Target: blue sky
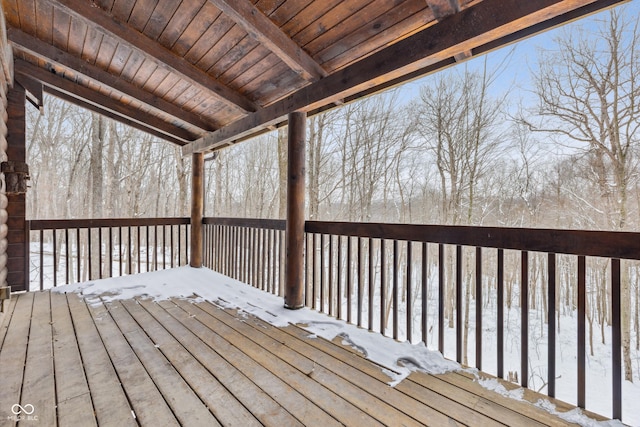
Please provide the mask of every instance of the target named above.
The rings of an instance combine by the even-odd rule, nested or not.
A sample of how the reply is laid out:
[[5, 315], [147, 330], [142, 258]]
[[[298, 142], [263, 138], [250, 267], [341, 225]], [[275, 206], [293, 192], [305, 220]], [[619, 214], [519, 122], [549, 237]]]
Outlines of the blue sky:
[[[552, 48], [554, 44], [554, 38], [566, 31], [579, 27], [596, 28], [598, 19], [610, 12], [606, 10], [599, 13], [542, 33], [506, 47], [472, 59], [464, 63], [471, 69], [482, 67], [486, 55], [489, 70], [495, 68], [503, 63], [504, 70], [494, 89], [499, 91], [512, 89], [517, 91], [516, 98], [526, 98], [528, 94], [526, 89], [530, 84], [530, 78], [531, 72], [535, 72], [537, 57], [537, 51], [541, 48]], [[427, 76], [403, 85], [400, 89], [402, 98], [407, 99], [413, 98], [419, 91], [419, 87], [427, 83], [432, 76]], [[640, 16], [640, 0], [633, 0], [623, 6], [629, 16]], [[512, 56], [505, 62], [506, 56]], [[465, 65], [461, 64], [454, 67], [460, 67]]]

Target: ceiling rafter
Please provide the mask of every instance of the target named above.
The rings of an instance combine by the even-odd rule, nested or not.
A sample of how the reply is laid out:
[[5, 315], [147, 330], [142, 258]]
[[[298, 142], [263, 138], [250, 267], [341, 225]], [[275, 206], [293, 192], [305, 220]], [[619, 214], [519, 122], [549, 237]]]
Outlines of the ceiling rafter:
[[[477, 4], [452, 15], [425, 29], [301, 89], [285, 98], [219, 129], [183, 147], [183, 155], [214, 150], [224, 147], [247, 138], [261, 129], [282, 122], [290, 111], [311, 111], [322, 107], [338, 99], [354, 96], [369, 91], [385, 81], [400, 81], [404, 77], [423, 69], [431, 71], [450, 65], [455, 61], [454, 57], [465, 52], [474, 52], [478, 48], [483, 51], [498, 40], [510, 42], [515, 41], [514, 35], [522, 28], [534, 27], [540, 31], [618, 3], [625, 0], [596, 0], [578, 9], [572, 1], [556, 0], [484, 0]], [[555, 18], [568, 14], [557, 22]], [[496, 9], [504, 12], [496, 14]]]
[[138, 87], [71, 54], [42, 41], [15, 28], [9, 26], [8, 33], [8, 38], [12, 44], [21, 50], [52, 64], [70, 68], [75, 72], [106, 87], [113, 89], [121, 94], [134, 99], [148, 106], [171, 116], [178, 120], [206, 131], [213, 131], [217, 127], [205, 121], [195, 114], [186, 111]]
[[196, 138], [196, 135], [186, 130], [170, 124], [152, 115], [145, 113], [134, 107], [112, 102], [112, 99], [107, 96], [75, 83], [65, 78], [23, 60], [17, 59], [14, 64], [15, 74], [22, 74], [45, 85], [45, 91], [50, 92], [52, 88], [55, 92], [60, 92], [71, 98], [78, 99], [92, 106], [91, 110], [95, 111], [99, 110], [109, 112], [109, 117], [117, 116], [137, 124], [137, 128], [175, 143], [182, 145]]
[[74, 104], [87, 110], [103, 115], [103, 116], [159, 138], [177, 145], [184, 145], [184, 141], [143, 125], [133, 120], [111, 112], [79, 98], [70, 95], [65, 92], [49, 87], [45, 86], [45, 92], [53, 96], [63, 100], [69, 103]]
[[258, 106], [253, 102], [237, 92], [223, 84], [208, 74], [166, 48], [130, 26], [117, 20], [100, 8], [87, 1], [79, 0], [46, 0], [46, 1], [108, 36], [115, 39], [119, 42], [136, 49], [161, 67], [179, 76], [206, 93], [210, 93], [225, 102], [246, 112], [252, 112], [257, 110]]
[[432, 11], [436, 20], [440, 21], [442, 19], [446, 17], [454, 14], [460, 11], [460, 7], [459, 0], [426, 0], [427, 4]]
[[310, 81], [315, 81], [327, 75], [326, 71], [310, 56], [254, 5], [247, 0], [208, 0], [246, 31], [249, 35], [274, 54], [304, 79]]

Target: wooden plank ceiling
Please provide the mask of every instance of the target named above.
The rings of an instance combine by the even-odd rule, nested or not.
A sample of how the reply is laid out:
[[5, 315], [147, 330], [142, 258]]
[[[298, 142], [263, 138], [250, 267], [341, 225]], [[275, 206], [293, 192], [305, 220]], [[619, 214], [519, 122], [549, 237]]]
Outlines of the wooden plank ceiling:
[[14, 53], [16, 80], [27, 89], [33, 102], [41, 101], [41, 88], [54, 95], [69, 100], [180, 145], [184, 154], [218, 149], [284, 123], [288, 112], [298, 110], [314, 113], [416, 77], [552, 27], [625, 1], [617, 0], [1, 0]]

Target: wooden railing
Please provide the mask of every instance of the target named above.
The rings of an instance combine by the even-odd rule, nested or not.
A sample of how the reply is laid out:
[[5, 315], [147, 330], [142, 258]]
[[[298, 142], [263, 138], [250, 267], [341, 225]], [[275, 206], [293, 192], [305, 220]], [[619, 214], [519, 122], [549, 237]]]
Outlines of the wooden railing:
[[187, 264], [189, 259], [189, 218], [137, 218], [133, 219], [104, 219], [32, 220], [27, 222], [30, 232], [30, 276], [31, 290], [89, 280], [153, 271]]
[[204, 218], [203, 222], [204, 244], [204, 265], [221, 273], [273, 294], [282, 296], [284, 291], [283, 283], [284, 275], [285, 242], [284, 238], [285, 220], [246, 219], [232, 218]]
[[[446, 348], [455, 348], [455, 360], [505, 377], [505, 326], [515, 306], [519, 312], [519, 383], [527, 388], [530, 380], [530, 307], [544, 306], [547, 347], [547, 370], [544, 382], [548, 396], [556, 396], [557, 318], [559, 297], [575, 303], [577, 323], [577, 383], [575, 387], [578, 407], [586, 407], [587, 293], [593, 289], [593, 271], [607, 271], [605, 299], [611, 326], [612, 416], [620, 420], [622, 411], [621, 284], [640, 271], [640, 233], [449, 226], [327, 222], [308, 221], [305, 225], [305, 304], [309, 307], [354, 324], [405, 341], [432, 343], [446, 356]], [[48, 281], [57, 284], [147, 271], [187, 264], [189, 218], [159, 219], [76, 220], [30, 221], [32, 245], [32, 271], [40, 288]], [[226, 275], [277, 295], [284, 294], [285, 220], [205, 218], [203, 222], [204, 265]], [[483, 333], [489, 321], [495, 319], [496, 348], [483, 348]], [[482, 356], [495, 356], [495, 365], [487, 366]], [[564, 286], [569, 280], [573, 284], [570, 291]], [[448, 339], [455, 345], [445, 345]]]
[[[608, 296], [612, 333], [612, 414], [615, 419], [621, 417], [621, 276], [630, 260], [640, 260], [640, 233], [478, 227], [318, 222], [307, 221], [305, 225], [306, 238], [305, 259], [305, 304], [309, 307], [399, 340], [423, 341], [428, 345], [435, 338], [439, 350], [445, 354], [445, 340], [449, 336], [455, 343], [455, 359], [506, 378], [505, 365], [505, 328], [509, 307], [517, 307], [519, 311], [520, 362], [518, 367], [520, 384], [527, 388], [530, 379], [529, 364], [530, 307], [532, 303], [546, 305], [547, 369], [545, 380], [547, 395], [556, 396], [556, 335], [558, 300], [561, 287], [556, 278], [567, 274], [575, 278], [576, 295], [565, 296], [575, 301], [577, 312], [577, 404], [584, 409], [586, 401], [586, 299], [593, 263], [605, 263], [608, 274]], [[205, 265], [259, 288], [280, 295], [282, 291], [284, 254], [284, 221], [247, 219], [205, 218]], [[495, 319], [496, 347], [483, 349], [483, 330], [488, 318]], [[482, 357], [494, 353], [497, 366], [487, 366]], [[482, 301], [492, 301], [489, 305], [494, 312], [488, 313]]]

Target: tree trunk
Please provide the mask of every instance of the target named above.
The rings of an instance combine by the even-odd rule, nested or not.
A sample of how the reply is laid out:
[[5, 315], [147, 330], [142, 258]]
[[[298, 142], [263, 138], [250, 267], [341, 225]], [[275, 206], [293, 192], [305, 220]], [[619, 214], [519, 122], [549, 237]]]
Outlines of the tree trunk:
[[[90, 162], [91, 192], [91, 218], [103, 218], [103, 152], [106, 127], [105, 119], [100, 114], [92, 113], [91, 132]], [[98, 234], [98, 229], [93, 229], [90, 244], [92, 248], [91, 260], [92, 266], [89, 275], [89, 280], [95, 279], [96, 275], [94, 272], [100, 272], [101, 264]]]
[[287, 135], [287, 127], [280, 127], [278, 131], [277, 147], [278, 151], [278, 163], [279, 185], [279, 203], [278, 218], [282, 219], [286, 218], [287, 210], [287, 158], [288, 154], [287, 146], [288, 142]]

